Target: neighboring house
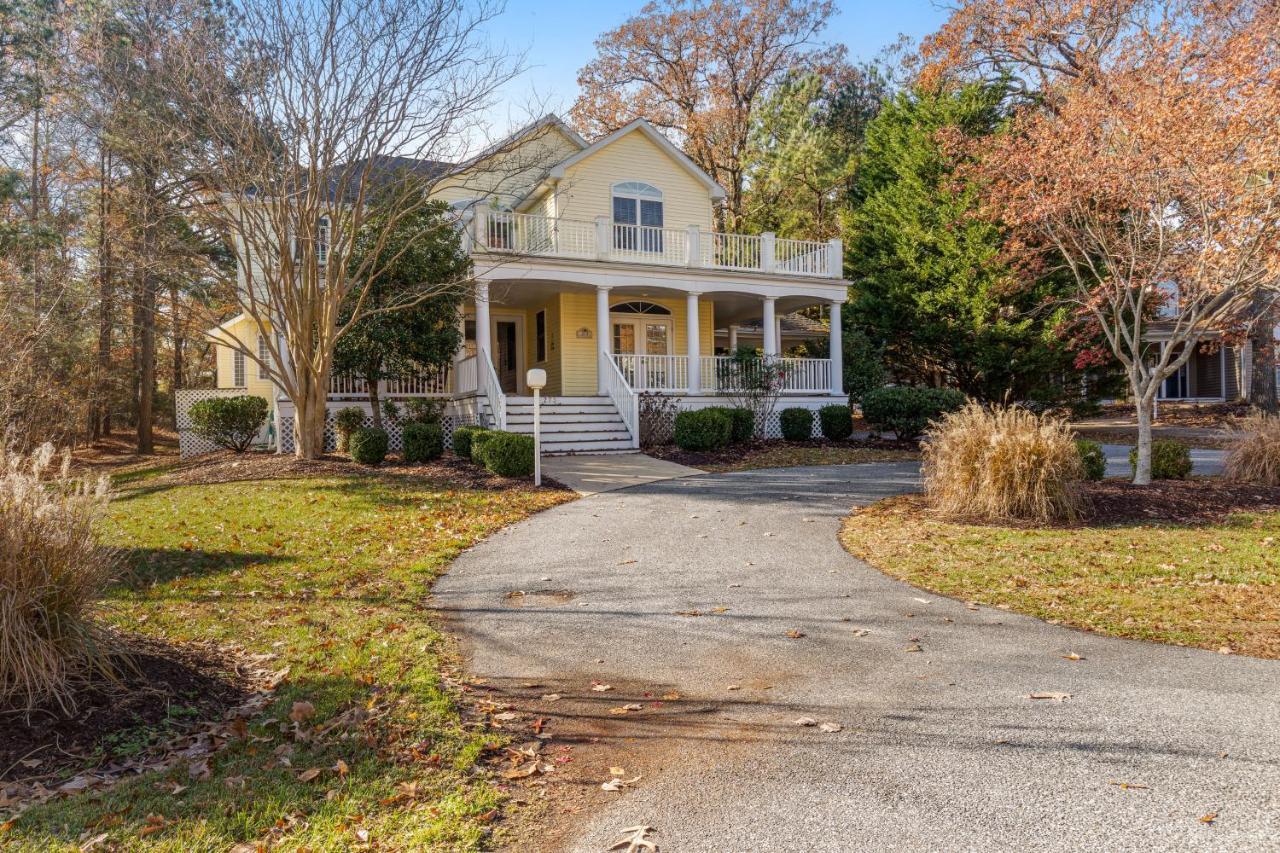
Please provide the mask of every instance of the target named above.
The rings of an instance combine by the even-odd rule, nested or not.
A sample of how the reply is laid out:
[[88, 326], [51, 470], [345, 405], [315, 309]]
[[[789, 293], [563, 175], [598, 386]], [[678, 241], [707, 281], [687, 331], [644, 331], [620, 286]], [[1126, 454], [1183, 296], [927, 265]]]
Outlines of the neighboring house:
[[[387, 387], [387, 397], [449, 396], [454, 422], [477, 420], [511, 431], [531, 430], [526, 370], [537, 366], [547, 372], [544, 438], [549, 452], [617, 451], [638, 447], [639, 394], [647, 391], [673, 396], [683, 408], [725, 404], [726, 357], [715, 354], [735, 342], [756, 344], [764, 356], [780, 359], [787, 345], [822, 334], [830, 335], [831, 359], [785, 359], [784, 406], [817, 407], [843, 397], [838, 314], [847, 294], [840, 242], [784, 241], [773, 236], [724, 234], [714, 231], [714, 209], [725, 193], [679, 149], [642, 119], [590, 144], [552, 115], [519, 132], [501, 146], [502, 155], [475, 158], [439, 179], [434, 194], [459, 210], [475, 270], [474, 296], [463, 309], [464, 345], [447, 377], [408, 377]], [[257, 365], [236, 363], [230, 347], [219, 347], [219, 387], [249, 387]], [[360, 380], [335, 375], [330, 408], [340, 408], [364, 397]], [[291, 445], [292, 406], [275, 393], [274, 408], [282, 449]], [[238, 317], [219, 327], [239, 339], [258, 332]], [[817, 308], [828, 322], [791, 318], [797, 310]], [[766, 428], [777, 433], [776, 413]], [[431, 171], [450, 168], [430, 162]]]
[[[1221, 335], [1214, 333], [1203, 338], [1186, 363], [1162, 383], [1157, 396], [1157, 400], [1214, 403], [1247, 400], [1250, 393], [1253, 364], [1252, 343], [1246, 339], [1237, 345], [1221, 342]], [[1159, 318], [1150, 324], [1144, 334], [1144, 339], [1162, 348], [1170, 345], [1170, 322], [1164, 318]], [[1276, 327], [1276, 338], [1280, 341], [1280, 327]], [[1273, 381], [1280, 382], [1280, 375], [1273, 376]]]

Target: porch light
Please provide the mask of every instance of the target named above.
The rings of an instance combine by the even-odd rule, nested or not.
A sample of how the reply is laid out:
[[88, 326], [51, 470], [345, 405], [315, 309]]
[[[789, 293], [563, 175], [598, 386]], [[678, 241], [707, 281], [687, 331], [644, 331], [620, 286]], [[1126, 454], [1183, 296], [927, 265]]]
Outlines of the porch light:
[[534, 474], [535, 486], [541, 486], [540, 442], [540, 393], [546, 384], [546, 374], [545, 370], [537, 368], [527, 370], [526, 379], [526, 386], [533, 391], [533, 422], [534, 456], [535, 469]]

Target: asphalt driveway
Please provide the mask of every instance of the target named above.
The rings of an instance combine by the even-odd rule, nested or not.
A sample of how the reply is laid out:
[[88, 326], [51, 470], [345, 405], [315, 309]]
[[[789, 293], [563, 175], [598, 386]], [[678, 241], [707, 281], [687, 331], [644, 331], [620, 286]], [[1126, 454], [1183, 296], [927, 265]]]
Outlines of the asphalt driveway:
[[[623, 827], [650, 824], [665, 851], [1032, 850], [1259, 850], [1280, 848], [1280, 663], [1094, 636], [986, 607], [977, 610], [890, 579], [847, 555], [835, 538], [848, 507], [916, 487], [914, 464], [877, 464], [706, 475], [596, 495], [540, 514], [501, 533], [459, 558], [436, 586], [434, 601], [462, 635], [471, 671], [496, 683], [557, 684], [586, 704], [597, 681], [652, 697], [674, 690], [695, 713], [665, 717], [657, 702], [620, 721], [616, 747], [657, 754], [637, 784], [580, 811], [561, 847], [577, 851], [604, 851]], [[801, 718], [842, 726], [838, 732], [794, 724]], [[1031, 699], [1034, 693], [1071, 694], [1065, 699]]]

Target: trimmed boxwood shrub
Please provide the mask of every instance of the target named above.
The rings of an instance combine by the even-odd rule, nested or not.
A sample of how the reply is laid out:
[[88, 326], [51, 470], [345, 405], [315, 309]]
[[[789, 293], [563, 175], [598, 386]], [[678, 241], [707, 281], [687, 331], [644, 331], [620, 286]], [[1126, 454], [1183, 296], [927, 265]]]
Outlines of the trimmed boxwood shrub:
[[452, 449], [455, 455], [461, 458], [469, 460], [471, 455], [472, 439], [475, 433], [484, 429], [478, 426], [469, 425], [456, 427], [452, 434]]
[[804, 441], [812, 438], [813, 414], [811, 410], [797, 407], [783, 409], [780, 414], [780, 420], [782, 436], [786, 441]]
[[[1182, 442], [1169, 439], [1152, 440], [1151, 453], [1151, 479], [1185, 479], [1190, 473], [1192, 469], [1189, 446]], [[1129, 458], [1132, 473], [1136, 475], [1137, 461], [1137, 446], [1130, 450]]]
[[337, 439], [337, 451], [342, 452], [347, 452], [349, 448], [349, 438], [354, 431], [362, 427], [366, 416], [364, 411], [357, 407], [346, 407], [338, 411], [334, 416], [335, 428]]
[[532, 475], [534, 468], [534, 440], [531, 435], [503, 432], [490, 432], [482, 444], [485, 467], [494, 474], [505, 477], [526, 477]]
[[234, 397], [209, 399], [196, 402], [189, 408], [188, 415], [195, 433], [220, 447], [243, 453], [251, 446], [267, 417], [269, 405], [264, 398], [250, 395], [242, 395]]
[[964, 405], [967, 399], [964, 393], [955, 389], [945, 389], [904, 386], [888, 386], [865, 392], [861, 404], [864, 418], [876, 431], [893, 431], [899, 440], [913, 440], [923, 434], [930, 422], [939, 418], [945, 413], [958, 410]]
[[730, 417], [724, 410], [715, 408], [694, 409], [678, 412], [675, 419], [675, 443], [681, 449], [693, 451], [706, 451], [722, 448], [729, 443], [732, 433], [732, 422]]
[[755, 430], [755, 416], [753, 410], [743, 407], [731, 407], [724, 409], [731, 421], [731, 436], [730, 440], [734, 443], [749, 441], [753, 437]]
[[370, 427], [359, 429], [353, 432], [349, 439], [349, 448], [352, 459], [358, 463], [375, 466], [380, 464], [385, 459], [388, 448], [388, 435], [385, 430]]
[[499, 433], [493, 430], [487, 429], [479, 429], [471, 434], [470, 459], [473, 463], [483, 466], [487, 466], [486, 452], [488, 443]]
[[851, 408], [846, 405], [832, 404], [819, 408], [819, 422], [821, 431], [824, 437], [832, 441], [842, 441], [848, 439], [853, 433]]
[[436, 459], [443, 455], [444, 445], [443, 427], [438, 423], [410, 422], [403, 427], [403, 458], [406, 463], [419, 463]]
[[1100, 481], [1105, 477], [1106, 457], [1101, 445], [1096, 442], [1085, 439], [1077, 439], [1074, 444], [1080, 458], [1084, 480]]

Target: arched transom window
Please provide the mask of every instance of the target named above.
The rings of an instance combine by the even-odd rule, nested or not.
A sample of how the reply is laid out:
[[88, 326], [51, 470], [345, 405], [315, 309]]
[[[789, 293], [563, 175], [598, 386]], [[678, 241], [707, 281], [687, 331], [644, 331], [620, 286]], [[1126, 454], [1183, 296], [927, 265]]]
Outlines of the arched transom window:
[[664, 224], [663, 195], [661, 190], [649, 184], [637, 181], [615, 183], [612, 188], [612, 200], [615, 248], [636, 251], [661, 252], [661, 232], [646, 230], [650, 228], [662, 228]]
[[647, 301], [630, 301], [617, 304], [611, 307], [610, 312], [617, 314], [637, 314], [670, 316], [672, 312], [669, 308]]

